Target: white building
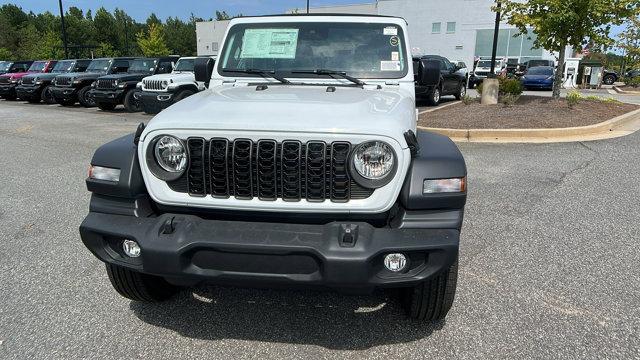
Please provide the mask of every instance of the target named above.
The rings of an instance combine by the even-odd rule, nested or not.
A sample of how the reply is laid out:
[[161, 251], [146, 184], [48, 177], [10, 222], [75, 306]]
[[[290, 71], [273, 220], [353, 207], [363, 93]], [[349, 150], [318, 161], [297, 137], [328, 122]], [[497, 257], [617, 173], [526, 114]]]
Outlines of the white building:
[[[453, 61], [464, 61], [470, 67], [477, 57], [491, 57], [495, 20], [495, 14], [491, 9], [496, 0], [449, 0], [445, 2], [438, 0], [379, 0], [367, 4], [361, 4], [315, 7], [310, 9], [310, 13], [358, 14], [398, 16], [406, 19], [409, 25], [409, 36], [414, 54], [434, 54], [446, 57]], [[510, 58], [522, 62], [531, 59], [555, 59], [554, 54], [544, 50], [533, 48], [534, 34], [514, 37], [519, 31], [507, 23], [501, 23], [500, 27], [497, 54], [498, 58]], [[197, 23], [198, 55], [216, 55], [228, 22], [213, 22]], [[306, 8], [291, 9], [286, 13], [306, 13]]]
[[228, 20], [224, 20], [220, 21], [215, 21], [197, 22], [196, 25], [197, 49], [197, 56], [205, 56], [218, 55], [219, 50], [222, 45], [222, 41], [229, 22]]

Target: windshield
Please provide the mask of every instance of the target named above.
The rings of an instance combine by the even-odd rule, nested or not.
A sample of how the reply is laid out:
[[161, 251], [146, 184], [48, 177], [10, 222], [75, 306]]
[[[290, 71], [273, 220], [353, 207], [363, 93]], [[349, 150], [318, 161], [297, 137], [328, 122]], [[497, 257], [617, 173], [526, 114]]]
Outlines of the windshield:
[[242, 24], [233, 26], [230, 30], [222, 52], [223, 56], [220, 67], [220, 73], [226, 76], [257, 76], [253, 74], [237, 73], [238, 70], [258, 70], [274, 71], [282, 76], [307, 78], [321, 75], [295, 74], [295, 71], [314, 70], [320, 69], [344, 72], [353, 77], [374, 79], [379, 78], [400, 78], [406, 75], [407, 71], [406, 47], [403, 41], [404, 35], [401, 26], [389, 24], [355, 23], [269, 23], [267, 24]]
[[34, 62], [28, 70], [28, 72], [42, 72], [45, 68], [47, 64], [47, 62], [41, 61], [36, 61], [38, 62]]
[[526, 74], [529, 75], [546, 75], [550, 76], [553, 75], [553, 68], [549, 67], [535, 67], [529, 69]]
[[52, 73], [61, 73], [70, 72], [73, 68], [75, 64], [75, 61], [72, 61], [68, 60], [66, 61], [61, 61], [56, 64], [52, 71]]
[[7, 72], [11, 66], [13, 64], [10, 62], [0, 62], [0, 71], [3, 72]]
[[89, 72], [104, 72], [108, 71], [112, 61], [113, 60], [106, 60], [93, 60], [89, 65], [86, 71]]
[[196, 59], [179, 59], [175, 67], [174, 71], [194, 72], [195, 60]]
[[[492, 63], [491, 60], [484, 60], [478, 62], [477, 67], [482, 68], [490, 68]], [[502, 64], [501, 61], [496, 60], [495, 66], [496, 68], [500, 68]]]
[[158, 60], [156, 59], [139, 59], [132, 61], [131, 65], [128, 71], [130, 73], [153, 73], [156, 67]]

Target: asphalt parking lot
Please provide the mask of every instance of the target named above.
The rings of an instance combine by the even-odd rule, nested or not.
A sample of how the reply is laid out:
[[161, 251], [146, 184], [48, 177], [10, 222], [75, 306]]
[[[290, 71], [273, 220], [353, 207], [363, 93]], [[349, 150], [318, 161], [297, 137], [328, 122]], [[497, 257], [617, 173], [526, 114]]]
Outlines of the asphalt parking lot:
[[87, 166], [96, 147], [105, 142], [134, 130], [138, 122], [150, 120], [149, 116], [83, 109], [0, 101], [0, 143], [3, 180], [0, 189], [0, 288], [0, 359], [170, 359], [174, 358], [213, 359], [275, 358], [279, 359], [344, 358], [354, 359], [423, 358], [640, 358], [640, 200], [638, 182], [640, 175], [640, 132], [620, 139], [583, 143], [525, 145], [460, 144], [469, 166], [470, 196], [463, 230], [457, 298], [445, 323], [427, 324], [406, 320], [398, 304], [381, 293], [363, 297], [337, 295], [329, 293], [201, 287], [160, 305], [142, 305], [123, 299], [111, 288], [101, 263], [86, 250], [79, 239], [78, 227], [88, 209], [89, 195], [84, 186]]

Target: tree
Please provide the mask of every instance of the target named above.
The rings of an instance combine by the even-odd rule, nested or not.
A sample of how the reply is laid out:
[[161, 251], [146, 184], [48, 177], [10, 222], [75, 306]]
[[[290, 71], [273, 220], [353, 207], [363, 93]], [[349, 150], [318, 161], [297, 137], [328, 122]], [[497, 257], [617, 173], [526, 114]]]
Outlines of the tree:
[[227, 11], [216, 11], [216, 20], [219, 21], [224, 20], [228, 20], [232, 18], [225, 12]]
[[177, 18], [170, 17], [166, 20], [166, 24], [164, 28], [164, 34], [166, 38], [166, 43], [172, 54], [180, 54], [184, 56], [190, 56], [195, 55], [197, 46], [195, 34], [196, 29], [195, 22], [190, 22], [186, 23]]
[[170, 53], [169, 49], [167, 48], [161, 25], [151, 23], [146, 34], [143, 30], [137, 34], [137, 43], [143, 54], [148, 57], [163, 56], [169, 55]]
[[626, 66], [633, 67], [640, 64], [640, 17], [631, 17], [626, 24], [626, 28], [619, 36], [618, 47], [624, 52], [624, 57], [623, 62], [626, 63]]
[[612, 25], [621, 25], [626, 19], [640, 15], [640, 1], [636, 0], [527, 0], [523, 2], [516, 0], [499, 0], [503, 4], [502, 11], [509, 24], [516, 26], [522, 34], [527, 34], [531, 31], [537, 35], [534, 46], [557, 52], [559, 53], [558, 62], [559, 71], [556, 70], [553, 93], [553, 97], [559, 100], [563, 72], [559, 70], [564, 66], [566, 48], [570, 46], [576, 49], [580, 49], [589, 42], [604, 46], [610, 46], [613, 42], [609, 35]]
[[8, 49], [1, 47], [0, 48], [0, 61], [4, 60], [8, 60], [12, 59], [13, 55], [12, 54]]

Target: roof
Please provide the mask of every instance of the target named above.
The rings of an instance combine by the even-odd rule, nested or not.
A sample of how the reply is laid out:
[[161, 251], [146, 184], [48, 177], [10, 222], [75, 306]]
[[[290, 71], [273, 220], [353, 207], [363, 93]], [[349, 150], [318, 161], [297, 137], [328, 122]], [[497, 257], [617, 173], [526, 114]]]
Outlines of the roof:
[[356, 14], [334, 13], [312, 13], [308, 14], [304, 13], [305, 14], [278, 14], [268, 15], [246, 16], [242, 16], [234, 17], [234, 19], [256, 18], [275, 17], [348, 17], [379, 18], [385, 18], [400, 19], [406, 22], [404, 18], [397, 16], [384, 15], [368, 14]]

